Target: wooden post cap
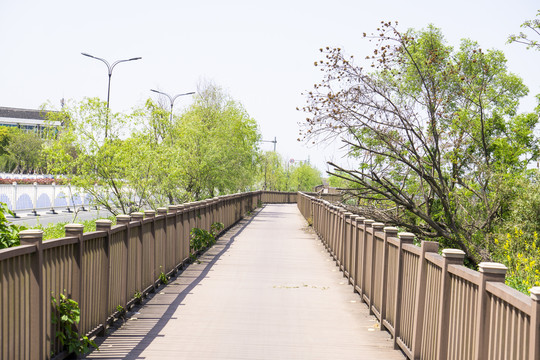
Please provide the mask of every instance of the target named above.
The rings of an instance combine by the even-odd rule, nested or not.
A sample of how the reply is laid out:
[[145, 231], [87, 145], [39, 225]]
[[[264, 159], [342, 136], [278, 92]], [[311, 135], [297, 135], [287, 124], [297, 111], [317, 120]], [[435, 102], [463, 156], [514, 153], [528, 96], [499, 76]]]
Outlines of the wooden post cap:
[[533, 287], [529, 289], [530, 294], [531, 298], [535, 301], [540, 302], [540, 287]]
[[490, 262], [481, 262], [479, 265], [479, 272], [487, 274], [505, 275], [507, 271], [507, 267], [504, 265], [500, 263]]
[[415, 234], [408, 232], [400, 232], [398, 235], [399, 239], [402, 241], [409, 242], [413, 242], [415, 238]]
[[154, 210], [146, 210], [145, 209], [144, 214], [146, 218], [150, 218], [155, 217], [156, 211]]
[[465, 256], [465, 252], [459, 249], [443, 249], [442, 252], [442, 256], [449, 259], [458, 259], [463, 260]]
[[393, 227], [388, 226], [383, 228], [383, 231], [388, 234], [397, 235], [397, 234], [399, 230], [397, 229], [399, 228]]
[[96, 221], [96, 230], [99, 231], [107, 231], [111, 229], [112, 225], [112, 221], [108, 219], [99, 219], [97, 220]]
[[372, 222], [372, 227], [377, 230], [383, 230], [385, 224], [381, 222], [374, 222], [373, 224]]
[[140, 212], [135, 212], [131, 214], [132, 217], [134, 221], [141, 221], [144, 217], [144, 213]]
[[365, 221], [364, 219], [364, 225], [367, 227], [371, 227], [374, 222], [375, 224], [375, 221], [370, 219], [366, 219]]
[[78, 236], [84, 233], [84, 226], [85, 225], [72, 223], [73, 224], [67, 224], [64, 226], [65, 236], [67, 237], [74, 236]]
[[21, 245], [29, 244], [41, 241], [43, 237], [43, 231], [38, 229], [27, 229], [29, 230], [24, 230], [19, 232], [19, 237]]
[[131, 216], [129, 215], [121, 214], [116, 216], [117, 224], [126, 224], [130, 222], [131, 220]]
[[157, 213], [158, 215], [162, 215], [167, 214], [168, 209], [165, 207], [161, 207], [157, 208]]

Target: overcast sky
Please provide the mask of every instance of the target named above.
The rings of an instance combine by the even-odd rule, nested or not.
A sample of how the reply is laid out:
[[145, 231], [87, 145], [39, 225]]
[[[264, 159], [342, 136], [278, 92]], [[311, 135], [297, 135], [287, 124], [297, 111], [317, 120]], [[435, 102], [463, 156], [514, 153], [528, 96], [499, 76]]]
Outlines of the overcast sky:
[[[320, 80], [321, 74], [312, 64], [320, 58], [319, 48], [325, 46], [340, 46], [348, 53], [362, 57], [372, 52], [371, 44], [362, 38], [362, 33], [374, 31], [382, 20], [399, 21], [399, 29], [423, 28], [432, 23], [441, 28], [450, 44], [456, 46], [463, 37], [478, 41], [483, 49], [494, 48], [503, 50], [507, 56], [509, 69], [523, 78], [532, 93], [521, 108], [529, 111], [535, 104], [531, 96], [540, 93], [540, 53], [515, 44], [506, 45], [508, 34], [519, 32], [519, 25], [525, 20], [534, 18], [540, 6], [539, 0], [483, 0], [425, 1], [415, 0], [367, 1], [319, 0], [227, 1], [184, 1], [94, 0], [90, 1], [56, 0], [0, 0], [0, 106], [34, 109], [49, 101], [59, 108], [61, 98], [77, 100], [97, 96], [105, 100], [107, 95], [107, 68], [102, 62], [82, 56], [84, 52], [112, 61], [140, 56], [142, 60], [120, 64], [114, 69], [111, 86], [110, 104], [112, 111], [125, 112], [143, 104], [148, 97], [155, 96], [149, 89], [154, 88], [173, 94], [193, 91], [201, 80], [212, 80], [243, 105], [251, 116], [257, 119], [264, 140], [277, 139], [277, 150], [287, 159], [304, 160], [308, 159], [321, 170], [326, 170], [325, 160], [341, 161], [337, 144], [310, 147], [298, 142], [298, 125], [307, 115], [295, 110], [306, 103], [301, 93]], [[185, 97], [175, 101], [175, 110], [189, 105], [190, 99]], [[272, 143], [262, 143], [261, 148], [272, 150]]]

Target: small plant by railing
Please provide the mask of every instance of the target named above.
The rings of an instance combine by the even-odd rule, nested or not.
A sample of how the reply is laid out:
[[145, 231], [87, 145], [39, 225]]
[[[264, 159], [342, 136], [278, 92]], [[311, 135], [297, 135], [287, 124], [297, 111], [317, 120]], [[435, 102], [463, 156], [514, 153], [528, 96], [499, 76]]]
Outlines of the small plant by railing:
[[224, 229], [224, 224], [220, 222], [215, 222], [210, 226], [211, 234], [214, 238], [218, 235], [220, 231]]
[[80, 309], [78, 303], [74, 300], [67, 297], [60, 292], [58, 300], [51, 294], [51, 302], [53, 309], [51, 320], [53, 325], [57, 328], [55, 336], [65, 350], [66, 349], [69, 353], [73, 353], [80, 355], [89, 352], [91, 346], [99, 350], [97, 344], [86, 336], [81, 336], [77, 329], [80, 319]]
[[162, 284], [167, 285], [169, 281], [169, 280], [166, 274], [162, 271], [161, 271], [159, 276], [159, 280]]
[[119, 305], [116, 307], [117, 313], [117, 318], [123, 320], [121, 321], [125, 321], [126, 317], [126, 310], [123, 306]]
[[220, 222], [216, 222], [211, 225], [210, 231], [198, 228], [192, 228], [190, 235], [191, 235], [190, 242], [190, 248], [194, 252], [190, 255], [193, 261], [197, 259], [197, 253], [202, 250], [215, 244], [217, 234], [224, 228], [224, 224]]

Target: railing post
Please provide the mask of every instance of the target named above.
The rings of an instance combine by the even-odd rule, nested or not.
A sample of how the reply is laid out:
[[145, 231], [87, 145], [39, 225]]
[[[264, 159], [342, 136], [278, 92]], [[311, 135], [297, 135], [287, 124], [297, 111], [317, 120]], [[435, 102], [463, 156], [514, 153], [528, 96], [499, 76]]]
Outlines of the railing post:
[[189, 255], [189, 245], [186, 250], [186, 242], [189, 244], [189, 242], [185, 235], [186, 231], [184, 218], [185, 220], [185, 205], [176, 205], [176, 221], [177, 239], [179, 247], [179, 267], [183, 268], [185, 260]]
[[476, 325], [477, 327], [475, 336], [476, 344], [474, 358], [478, 360], [486, 359], [488, 354], [488, 344], [487, 337], [489, 332], [488, 330], [490, 326], [489, 320], [489, 316], [487, 313], [488, 295], [486, 289], [486, 284], [488, 281], [493, 282], [500, 282], [504, 283], [507, 269], [502, 263], [483, 262], [479, 264], [479, 270], [481, 277], [478, 289], [478, 298], [476, 316]]
[[[373, 314], [373, 305], [376, 303], [374, 298], [375, 296], [375, 282], [382, 279], [376, 279], [375, 276], [376, 272], [376, 268], [378, 265], [376, 262], [377, 256], [376, 252], [377, 242], [376, 235], [375, 235], [377, 231], [383, 231], [384, 223], [379, 222], [375, 222], [371, 224], [372, 228], [372, 242], [371, 255], [370, 253], [371, 259], [371, 267], [370, 272], [371, 282], [370, 280], [369, 304], [370, 314]], [[382, 323], [382, 317], [381, 319], [381, 325]]]
[[394, 336], [393, 340], [395, 349], [398, 349], [399, 347], [397, 340], [400, 334], [401, 307], [401, 303], [402, 295], [401, 291], [403, 286], [403, 279], [402, 275], [403, 269], [403, 252], [402, 248], [404, 244], [412, 244], [416, 235], [407, 232], [403, 232], [398, 234], [399, 241], [398, 250], [398, 259], [396, 279], [397, 283], [396, 288], [396, 304], [394, 318]]
[[450, 312], [450, 285], [451, 279], [448, 270], [448, 265], [463, 265], [465, 254], [462, 250], [456, 249], [442, 249], [442, 255], [444, 260], [441, 272], [441, 288], [439, 302], [439, 309], [440, 309], [438, 322], [437, 347], [437, 352], [438, 356], [437, 359], [442, 360], [446, 360], [448, 352], [449, 332], [449, 327], [448, 327]]
[[350, 226], [347, 222], [351, 217], [354, 214], [345, 210], [342, 212], [341, 223], [342, 223], [341, 228], [341, 237], [339, 254], [340, 270], [343, 271], [343, 276], [348, 278], [349, 270], [351, 270], [347, 268], [347, 261], [346, 261], [348, 249], [347, 248], [348, 238], [350, 238], [349, 231]]
[[138, 223], [137, 230], [138, 235], [137, 240], [137, 252], [135, 261], [137, 265], [135, 266], [136, 272], [136, 289], [141, 292], [145, 289], [143, 272], [144, 270], [144, 258], [149, 255], [144, 252], [144, 243], [143, 228], [142, 224], [144, 217], [144, 213], [140, 212], [135, 212], [131, 214], [132, 221]]
[[357, 246], [358, 228], [357, 230], [359, 216], [355, 214], [351, 216], [351, 221], [350, 244], [350, 259], [349, 282], [352, 286], [354, 291], [358, 263], [357, 254]]
[[112, 224], [111, 220], [105, 219], [96, 220], [96, 231], [102, 231], [106, 232], [105, 241], [105, 272], [104, 276], [105, 282], [104, 284], [100, 284], [103, 290], [104, 297], [105, 298], [101, 300], [103, 305], [102, 322], [103, 326], [102, 331], [103, 337], [106, 333], [106, 330], [108, 326], [107, 320], [109, 316], [110, 300], [110, 296], [111, 290], [110, 285], [110, 281], [111, 271], [110, 273], [111, 264], [110, 237], [111, 239], [110, 231]]
[[24, 230], [19, 233], [20, 245], [34, 245], [36, 250], [35, 254], [36, 258], [32, 262], [32, 274], [30, 278], [30, 295], [29, 318], [31, 319], [29, 332], [30, 344], [30, 354], [29, 358], [34, 359], [43, 359], [49, 354], [45, 346], [45, 341], [44, 322], [45, 313], [44, 312], [42, 287], [43, 281], [43, 256], [42, 247], [43, 231], [32, 229], [30, 230]]
[[167, 229], [167, 225], [168, 221], [167, 212], [168, 211], [166, 207], [158, 207], [156, 211], [157, 216], [164, 216], [163, 227], [163, 234], [161, 248], [161, 253], [160, 255], [162, 259], [163, 273], [167, 273], [173, 269], [168, 269], [168, 258], [170, 257], [169, 252], [175, 253], [174, 246], [171, 250], [169, 247], [170, 246], [168, 238]]
[[[86, 305], [84, 301], [82, 283], [83, 285], [83, 257], [84, 245], [83, 241], [84, 225], [80, 224], [76, 224], [68, 224], [64, 225], [65, 237], [76, 237], [78, 241], [75, 253], [75, 261], [73, 262], [72, 273], [72, 277], [74, 280], [72, 283], [72, 292], [71, 297], [79, 303], [79, 307], [82, 311]], [[80, 323], [80, 327], [83, 328], [84, 324]], [[81, 323], [83, 318], [81, 317]]]
[[124, 293], [124, 305], [129, 301], [134, 294], [129, 294], [129, 286], [130, 282], [129, 279], [136, 275], [130, 271], [132, 265], [135, 259], [132, 259], [132, 252], [130, 238], [130, 229], [129, 224], [131, 220], [131, 216], [122, 214], [116, 216], [116, 221], [117, 225], [124, 225], [126, 228], [124, 232], [124, 237], [123, 241], [124, 245], [124, 254], [123, 261], [124, 277], [123, 284], [125, 284]]
[[174, 254], [173, 259], [174, 257], [173, 265], [175, 269], [175, 272], [179, 270], [180, 267], [179, 264], [181, 261], [181, 244], [179, 243], [178, 214], [178, 205], [168, 205], [168, 213], [174, 214], [173, 221], [173, 233], [172, 240], [174, 244], [173, 246], [174, 250]]
[[152, 278], [154, 291], [156, 290], [159, 282], [157, 281], [158, 275], [156, 272], [156, 267], [159, 262], [159, 255], [157, 249], [157, 244], [155, 224], [155, 218], [156, 210], [144, 210], [145, 219], [152, 219], [152, 222], [150, 224], [153, 254], [152, 253], [151, 260]]
[[[354, 281], [353, 288], [360, 296], [363, 302], [364, 283], [363, 282], [365, 257], [364, 246], [365, 241], [364, 234], [364, 225], [365, 217], [360, 216], [356, 218], [356, 267], [356, 271]], [[358, 233], [362, 230], [362, 234]]]
[[540, 287], [534, 287], [529, 290], [531, 295], [532, 303], [532, 310], [530, 320], [530, 329], [529, 352], [529, 360], [540, 360]]
[[412, 339], [412, 353], [414, 359], [419, 359], [421, 350], [423, 323], [425, 311], [425, 302], [427, 275], [427, 262], [424, 255], [428, 252], [433, 252], [437, 253], [439, 244], [436, 242], [426, 241], [422, 241], [421, 246], [421, 254], [419, 261], [416, 291], [416, 296], [414, 310], [413, 336]]
[[380, 330], [385, 329], [383, 324], [386, 319], [386, 307], [387, 299], [388, 277], [388, 237], [397, 237], [398, 229], [394, 227], [383, 227], [384, 234], [384, 238], [382, 260], [382, 277], [381, 282], [380, 315]]
[[[366, 303], [368, 305], [369, 313], [373, 314], [371, 307], [371, 302], [370, 298], [373, 294], [368, 294], [367, 287], [367, 268], [368, 270], [367, 261], [368, 255], [373, 262], [372, 254], [367, 254], [367, 247], [368, 241], [367, 230], [372, 227], [372, 224], [376, 222], [370, 219], [366, 219], [362, 222], [364, 223], [363, 228], [363, 248], [362, 281], [361, 286], [362, 292], [361, 297]], [[372, 277], [372, 275], [370, 272], [369, 276]]]

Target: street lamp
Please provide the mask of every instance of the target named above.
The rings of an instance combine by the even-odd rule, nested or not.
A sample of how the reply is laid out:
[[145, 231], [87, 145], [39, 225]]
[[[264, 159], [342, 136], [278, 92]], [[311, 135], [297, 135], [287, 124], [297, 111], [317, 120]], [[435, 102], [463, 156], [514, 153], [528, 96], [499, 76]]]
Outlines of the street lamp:
[[269, 142], [274, 144], [274, 150], [273, 150], [275, 153], [276, 149], [277, 139], [278, 138], [274, 137], [274, 140], [259, 140], [262, 142]]
[[195, 92], [191, 92], [180, 94], [178, 94], [173, 97], [172, 97], [168, 94], [164, 92], [153, 89], [151, 89], [151, 91], [159, 94], [167, 96], [170, 101], [170, 121], [172, 125], [173, 109], [174, 102], [179, 96], [190, 95], [195, 94]]
[[[94, 56], [87, 53], [81, 53], [82, 55], [95, 59], [99, 60], [106, 64], [106, 65], [108, 69], [108, 83], [107, 104], [107, 110], [109, 109], [110, 89], [111, 80], [112, 72], [115, 66], [120, 63], [142, 59], [142, 57], [138, 57], [127, 59], [122, 60], [118, 60], [111, 64], [107, 61], [105, 59]], [[107, 113], [106, 119], [105, 134], [105, 138], [107, 138], [108, 122], [108, 110]]]

